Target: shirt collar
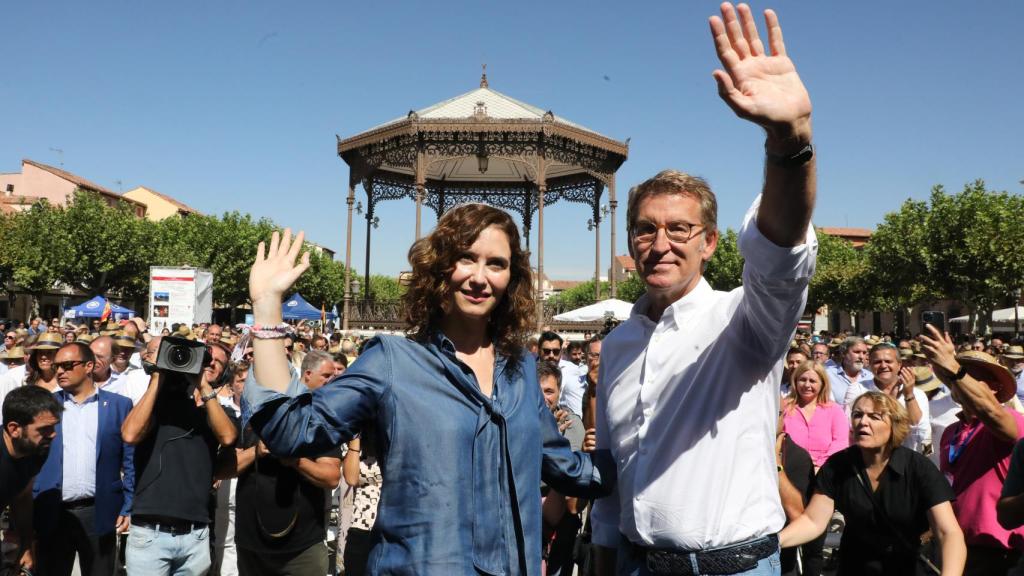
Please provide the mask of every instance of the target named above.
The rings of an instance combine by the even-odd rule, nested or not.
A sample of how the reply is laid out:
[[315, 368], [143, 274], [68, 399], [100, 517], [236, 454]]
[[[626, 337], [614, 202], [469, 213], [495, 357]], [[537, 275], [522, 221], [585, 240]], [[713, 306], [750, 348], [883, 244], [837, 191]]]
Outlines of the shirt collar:
[[909, 464], [911, 450], [900, 446], [895, 448], [890, 457], [887, 467], [893, 472], [901, 476], [906, 476], [906, 470]]
[[[708, 296], [713, 293], [713, 289], [703, 275], [696, 286], [690, 291], [675, 301], [663, 312], [661, 320], [666, 321], [679, 325], [678, 320], [695, 310], [702, 309]], [[635, 304], [631, 312], [631, 316], [637, 316], [649, 323], [653, 323], [647, 316], [649, 305], [649, 296], [645, 293]]]
[[60, 388], [56, 393], [63, 403], [69, 401], [78, 405], [84, 405], [98, 400], [99, 388], [94, 388], [93, 393], [82, 402], [77, 402], [72, 394]]

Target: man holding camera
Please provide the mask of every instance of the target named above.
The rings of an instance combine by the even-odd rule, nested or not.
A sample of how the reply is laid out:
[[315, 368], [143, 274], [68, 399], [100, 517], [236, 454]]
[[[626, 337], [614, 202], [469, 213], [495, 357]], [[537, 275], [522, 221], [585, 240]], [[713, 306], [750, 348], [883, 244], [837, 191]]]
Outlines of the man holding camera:
[[184, 339], [165, 337], [159, 344], [153, 364], [147, 364], [146, 370], [152, 373], [148, 389], [122, 425], [122, 436], [126, 442], [135, 445], [136, 488], [131, 529], [126, 554], [128, 572], [133, 574], [160, 575], [201, 575], [207, 572], [211, 564], [209, 540], [209, 496], [219, 455], [230, 453], [237, 436], [236, 429], [218, 400], [215, 388], [222, 384], [228, 357], [227, 351], [219, 345], [204, 346]]

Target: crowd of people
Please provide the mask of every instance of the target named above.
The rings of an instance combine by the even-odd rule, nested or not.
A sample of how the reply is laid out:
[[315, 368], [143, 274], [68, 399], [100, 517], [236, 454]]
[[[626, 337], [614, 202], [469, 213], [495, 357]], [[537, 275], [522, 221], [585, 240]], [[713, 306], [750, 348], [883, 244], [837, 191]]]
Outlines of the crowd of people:
[[[282, 298], [310, 264], [301, 233], [274, 232], [269, 244], [259, 243], [249, 276], [253, 326], [185, 325], [151, 335], [142, 319], [76, 326], [38, 319], [6, 330], [0, 370], [4, 441], [0, 456], [0, 506], [10, 508], [12, 562], [36, 573], [110, 575], [120, 567], [119, 548], [129, 575], [414, 574], [604, 575], [823, 574], [829, 559], [842, 575], [1014, 575], [1024, 550], [1024, 347], [992, 337], [956, 342], [940, 327], [925, 324], [920, 334], [876, 336], [796, 332], [816, 263], [817, 239], [810, 221], [817, 195], [810, 98], [788, 55], [775, 12], [765, 11], [767, 38], [762, 41], [749, 6], [725, 4], [708, 22], [722, 69], [713, 72], [721, 98], [735, 114], [765, 132], [764, 185], [743, 220], [737, 243], [745, 262], [741, 288], [715, 291], [702, 275], [718, 244], [717, 200], [706, 180], [668, 169], [630, 189], [627, 210], [628, 247], [647, 290], [621, 325], [581, 341], [536, 328], [532, 272], [516, 226], [507, 212], [480, 203], [453, 207], [408, 252], [412, 271], [404, 298], [406, 333], [362, 339], [282, 321]], [[837, 545], [826, 546], [830, 532], [841, 534]]]

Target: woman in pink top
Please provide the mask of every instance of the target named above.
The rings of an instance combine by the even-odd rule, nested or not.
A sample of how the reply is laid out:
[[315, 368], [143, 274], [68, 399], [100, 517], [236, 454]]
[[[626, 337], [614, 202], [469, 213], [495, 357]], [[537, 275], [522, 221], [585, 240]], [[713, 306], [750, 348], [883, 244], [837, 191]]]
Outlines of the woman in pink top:
[[789, 394], [783, 401], [783, 424], [784, 430], [796, 444], [803, 448], [810, 454], [816, 470], [833, 454], [849, 446], [849, 423], [843, 408], [832, 401], [828, 378], [822, 366], [813, 362], [805, 362], [792, 371]]

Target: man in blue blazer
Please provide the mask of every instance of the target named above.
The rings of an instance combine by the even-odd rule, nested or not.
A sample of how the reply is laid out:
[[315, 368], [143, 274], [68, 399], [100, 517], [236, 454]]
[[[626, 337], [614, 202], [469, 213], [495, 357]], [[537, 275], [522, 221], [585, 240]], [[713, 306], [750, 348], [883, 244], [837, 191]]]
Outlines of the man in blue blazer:
[[55, 395], [64, 408], [64, 414], [47, 459], [36, 480], [33, 492], [39, 573], [47, 575], [70, 576], [77, 552], [83, 576], [110, 576], [114, 571], [116, 534], [128, 528], [134, 487], [133, 447], [123, 442], [120, 427], [133, 406], [130, 398], [96, 388], [91, 375], [96, 359], [88, 346], [77, 342], [66, 344], [59, 349], [54, 359], [59, 389]]

